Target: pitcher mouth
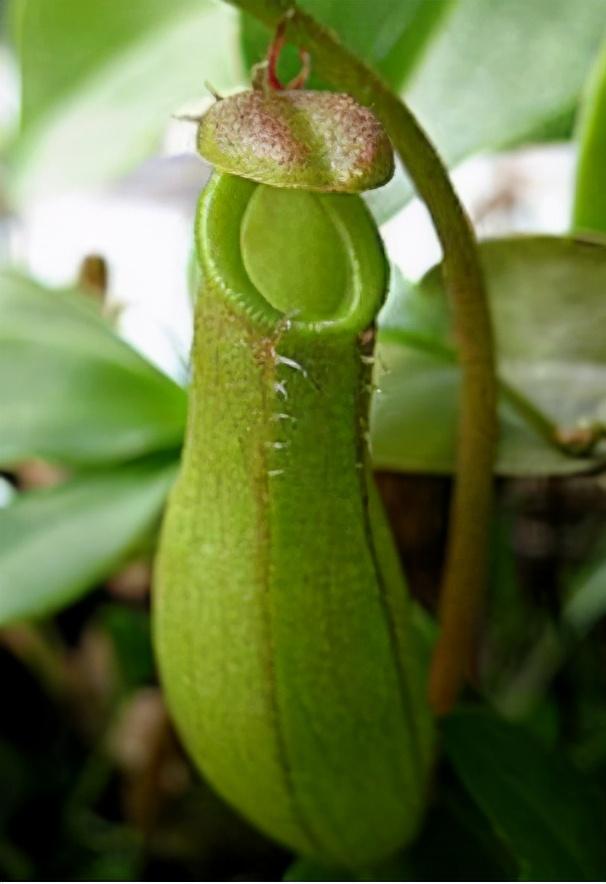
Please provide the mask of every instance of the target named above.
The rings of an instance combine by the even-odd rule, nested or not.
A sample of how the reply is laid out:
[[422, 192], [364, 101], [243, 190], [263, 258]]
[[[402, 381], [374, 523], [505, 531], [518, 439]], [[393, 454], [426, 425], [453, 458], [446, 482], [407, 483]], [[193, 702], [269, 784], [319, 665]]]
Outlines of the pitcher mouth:
[[222, 172], [215, 172], [201, 199], [207, 204], [199, 216], [195, 243], [213, 280], [230, 300], [257, 321], [261, 321], [271, 329], [288, 319], [298, 331], [331, 333], [361, 331], [371, 325], [384, 297], [388, 268], [379, 236], [363, 200], [356, 195], [285, 191]]

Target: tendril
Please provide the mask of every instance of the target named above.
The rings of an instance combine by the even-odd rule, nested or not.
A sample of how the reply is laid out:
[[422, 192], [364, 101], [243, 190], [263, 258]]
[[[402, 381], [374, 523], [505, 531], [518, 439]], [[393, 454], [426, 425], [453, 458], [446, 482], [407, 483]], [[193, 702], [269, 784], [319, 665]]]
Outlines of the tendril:
[[303, 48], [299, 49], [299, 56], [301, 63], [301, 68], [298, 74], [288, 83], [284, 85], [279, 78], [277, 72], [277, 67], [285, 40], [285, 33], [289, 15], [284, 15], [277, 24], [274, 36], [268, 48], [266, 67], [266, 82], [268, 87], [276, 91], [295, 90], [303, 88], [308, 80], [311, 69], [311, 58], [309, 52]]

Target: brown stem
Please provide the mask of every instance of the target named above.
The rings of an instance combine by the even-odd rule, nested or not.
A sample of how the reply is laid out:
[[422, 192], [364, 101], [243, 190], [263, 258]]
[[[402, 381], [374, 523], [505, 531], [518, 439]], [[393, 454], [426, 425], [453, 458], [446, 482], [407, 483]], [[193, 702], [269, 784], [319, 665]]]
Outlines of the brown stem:
[[472, 663], [477, 625], [486, 581], [489, 527], [492, 504], [492, 475], [497, 435], [496, 401], [497, 391], [492, 328], [474, 233], [441, 160], [413, 115], [376, 73], [340, 43], [336, 35], [316, 22], [313, 18], [285, 0], [227, 0], [272, 27], [288, 13], [286, 36], [293, 43], [306, 46], [312, 55], [316, 69], [334, 88], [345, 91], [372, 108], [382, 121], [419, 195], [428, 207], [444, 253], [445, 284], [451, 300], [463, 378], [457, 454], [457, 480], [452, 504], [448, 548], [440, 602], [441, 630], [432, 665], [429, 689], [430, 703], [437, 714], [446, 714], [454, 704]]
[[278, 21], [274, 36], [268, 48], [267, 57], [267, 83], [270, 89], [281, 91], [284, 87], [277, 74], [277, 66], [285, 40], [286, 18], [283, 18]]

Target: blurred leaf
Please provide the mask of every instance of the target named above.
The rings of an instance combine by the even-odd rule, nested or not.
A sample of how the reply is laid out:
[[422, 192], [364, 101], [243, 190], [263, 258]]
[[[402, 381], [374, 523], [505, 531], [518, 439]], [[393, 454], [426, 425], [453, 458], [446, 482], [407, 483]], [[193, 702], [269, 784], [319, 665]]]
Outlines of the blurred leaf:
[[[564, 134], [566, 128], [558, 132], [557, 123], [570, 122], [570, 115], [575, 109], [588, 72], [606, 31], [606, 8], [602, 0], [585, 0], [580, 7], [563, 0], [462, 0], [433, 45], [408, 95], [411, 104], [428, 126], [430, 134], [452, 164], [479, 149], [498, 148], [530, 139], [537, 133]], [[448, 94], [457, 100], [444, 100]]]
[[30, 760], [23, 751], [23, 747], [19, 747], [5, 739], [0, 739], [0, 782], [2, 782], [2, 798], [0, 802], [0, 875], [3, 880], [31, 880], [33, 876], [33, 865], [29, 857], [13, 843], [9, 833], [12, 819], [19, 810], [24, 809], [31, 796], [32, 788], [37, 785], [36, 778], [32, 773]]
[[606, 153], [606, 41], [599, 56], [591, 77], [581, 115], [578, 135], [579, 153], [577, 171], [573, 220], [574, 228], [581, 231], [592, 231], [606, 233], [606, 164], [604, 160]]
[[34, 880], [34, 867], [30, 857], [17, 848], [8, 840], [0, 839], [0, 874], [2, 874], [4, 880], [11, 881]]
[[[343, 14], [343, 0], [302, 0], [298, 5], [326, 26], [336, 31], [345, 45], [380, 71], [393, 88], [399, 89], [408, 78], [420, 59], [433, 32], [457, 0], [387, 0], [376, 0], [370, 5], [367, 0], [347, 0], [347, 15]], [[271, 30], [250, 15], [242, 13], [241, 39], [246, 66], [250, 67], [263, 59], [272, 35]], [[286, 82], [295, 75], [300, 66], [296, 50], [286, 47], [280, 66], [280, 74]], [[314, 87], [327, 85], [316, 78], [309, 83]]]
[[86, 464], [133, 458], [146, 453], [180, 446], [185, 421], [186, 399], [184, 391], [139, 355], [114, 332], [90, 299], [73, 292], [46, 290], [26, 278], [8, 273], [0, 273], [0, 463], [7, 464], [35, 456], [63, 463]]
[[583, 637], [588, 630], [606, 614], [606, 549], [602, 543], [600, 548], [570, 579], [571, 591], [564, 610], [564, 617], [567, 624], [578, 636]]
[[[606, 545], [603, 538], [596, 548], [579, 566], [566, 575], [567, 597], [562, 613], [562, 619], [572, 636], [581, 639], [606, 615]], [[604, 481], [601, 477], [598, 481], [603, 491], [604, 487]]]
[[285, 873], [283, 879], [284, 881], [301, 882], [305, 882], [320, 881], [324, 882], [333, 881], [348, 881], [352, 880], [351, 873], [343, 870], [338, 870], [332, 869], [322, 864], [315, 860], [307, 858], [297, 858], [289, 867]]
[[454, 777], [441, 777], [439, 790], [430, 805], [422, 831], [399, 859], [399, 875], [393, 875], [387, 880], [406, 881], [506, 881], [515, 879], [516, 866], [507, 849], [496, 836], [490, 823]]
[[[518, 629], [517, 644], [514, 638], [509, 647], [512, 666], [508, 670], [501, 665], [499, 691], [492, 694], [492, 702], [501, 713], [512, 719], [519, 719], [536, 713], [542, 703], [546, 702], [546, 692], [556, 676], [579, 652], [589, 632], [606, 614], [606, 548], [602, 543], [597, 551], [579, 567], [566, 575], [567, 595], [558, 623], [544, 616], [541, 631], [534, 630], [531, 643], [525, 648], [520, 646]], [[602, 741], [606, 757], [606, 730], [591, 736]], [[580, 691], [576, 706], [581, 705], [585, 698]], [[519, 628], [527, 631], [530, 619], [527, 614], [525, 625]], [[602, 660], [600, 652], [599, 660], [600, 672]]]
[[23, 494], [11, 505], [0, 511], [0, 624], [47, 615], [72, 602], [98, 581], [108, 576], [136, 550], [159, 518], [167, 493], [175, 475], [176, 464], [163, 457], [77, 477], [56, 488]]
[[516, 552], [515, 532], [517, 525], [511, 513], [498, 501], [494, 508], [491, 530], [486, 622], [483, 631], [481, 660], [482, 692], [492, 696], [517, 673], [520, 661], [526, 657], [540, 636], [550, 613], [536, 603], [521, 583]]
[[[606, 318], [606, 244], [597, 241], [543, 236], [532, 236], [482, 242], [481, 255], [488, 282], [497, 342], [500, 375], [551, 419], [557, 426], [569, 429], [581, 424], [606, 421], [606, 340], [602, 331]], [[450, 327], [449, 309], [443, 291], [440, 266], [433, 268], [417, 287], [400, 284], [380, 316], [381, 343], [377, 358], [379, 392], [374, 396], [371, 427], [373, 458], [376, 467], [406, 471], [447, 472], [453, 469], [457, 416], [459, 373], [452, 356], [455, 346]], [[496, 469], [500, 474], [521, 475], [567, 474], [581, 471], [597, 461], [566, 456], [547, 443], [508, 400], [500, 405], [501, 435]]]
[[603, 811], [602, 803], [587, 781], [567, 760], [562, 752], [549, 750], [522, 728], [507, 723], [488, 713], [478, 710], [462, 710], [445, 720], [443, 728], [445, 750], [457, 773], [472, 797], [490, 820], [496, 832], [509, 847], [517, 860], [524, 880], [602, 880], [606, 871], [606, 857], [602, 823]]
[[[460, 0], [425, 54], [405, 95], [411, 106], [447, 164], [452, 166], [481, 151], [500, 149], [527, 142], [568, 136], [577, 104], [596, 53], [606, 32], [606, 4], [601, 0], [585, 0], [580, 4], [557, 0]], [[387, 188], [368, 194], [368, 201], [376, 217], [382, 221], [394, 214], [411, 196], [412, 190], [404, 175], [400, 174]]]
[[[118, 16], [112, 3], [86, 4], [61, 0], [50, 5], [36, 0], [13, 0], [12, 6], [21, 65], [24, 74], [22, 92], [22, 124], [27, 127], [36, 119], [45, 115], [63, 96], [74, 88], [74, 81], [84, 79], [97, 69], [103, 60], [102, 54], [110, 58], [150, 30], [163, 26], [174, 14], [164, 0], [136, 0], [124, 6]], [[79, 38], [77, 44], [73, 43], [75, 34]]]
[[53, 193], [97, 185], [131, 168], [155, 148], [172, 115], [185, 101], [202, 99], [209, 94], [203, 83], [208, 80], [220, 91], [232, 88], [243, 80], [236, 44], [237, 14], [226, 5], [215, 0], [130, 0], [105, 0], [92, 6], [76, 0], [19, 0], [22, 6], [18, 20], [24, 99], [23, 131], [13, 150], [13, 198], [19, 203]]
[[95, 858], [86, 863], [78, 872], [78, 876], [83, 880], [96, 881], [113, 881], [120, 882], [140, 880], [141, 870], [141, 848], [136, 837], [132, 837], [132, 844], [121, 846], [121, 850], [115, 849], [108, 851], [100, 851]]
[[151, 641], [150, 618], [148, 612], [116, 604], [110, 604], [103, 607], [100, 613], [100, 621], [112, 640], [119, 665], [123, 691], [128, 691], [153, 682], [155, 667]]
[[[546, 743], [552, 745], [556, 742], [559, 727], [557, 701], [545, 691], [563, 655], [564, 646], [553, 610], [558, 601], [551, 595], [556, 589], [543, 569], [539, 573], [543, 579], [534, 587], [533, 577], [528, 574], [528, 563], [520, 568], [520, 535], [526, 537], [528, 523], [520, 511], [513, 513], [511, 500], [506, 503], [498, 499], [493, 515], [486, 613], [480, 652], [480, 691], [505, 719], [522, 722]], [[545, 599], [551, 596], [551, 606]]]
[[4, 833], [8, 820], [23, 801], [31, 784], [30, 779], [30, 771], [26, 759], [13, 744], [4, 739], [0, 739], [0, 773], [3, 786], [2, 801], [0, 805], [0, 833]]

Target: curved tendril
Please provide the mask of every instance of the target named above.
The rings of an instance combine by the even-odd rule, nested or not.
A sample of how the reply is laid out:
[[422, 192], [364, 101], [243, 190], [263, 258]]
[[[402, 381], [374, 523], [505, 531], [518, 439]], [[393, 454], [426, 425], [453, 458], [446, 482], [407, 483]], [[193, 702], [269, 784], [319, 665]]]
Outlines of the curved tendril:
[[299, 56], [302, 65], [300, 71], [288, 84], [284, 85], [279, 78], [277, 72], [277, 66], [285, 41], [285, 33], [289, 15], [284, 15], [277, 24], [274, 36], [268, 48], [266, 67], [266, 78], [267, 86], [275, 91], [296, 90], [304, 87], [309, 77], [311, 69], [311, 60], [310, 53], [303, 48], [299, 48]]
[[290, 91], [300, 89], [304, 87], [310, 75], [311, 69], [311, 57], [309, 52], [304, 49], [299, 49], [299, 55], [302, 65], [301, 69], [297, 75], [287, 84], [286, 89]]

